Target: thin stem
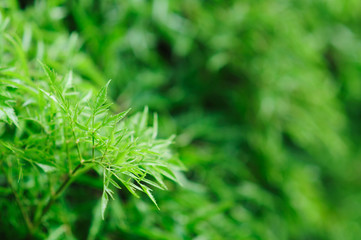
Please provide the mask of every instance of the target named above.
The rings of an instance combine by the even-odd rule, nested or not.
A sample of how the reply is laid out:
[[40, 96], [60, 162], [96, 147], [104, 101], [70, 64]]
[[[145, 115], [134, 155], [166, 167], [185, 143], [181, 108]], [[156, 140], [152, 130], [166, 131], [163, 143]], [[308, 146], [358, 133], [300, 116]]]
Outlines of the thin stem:
[[[108, 151], [108, 150], [110, 143], [110, 139], [109, 139], [106, 146], [104, 153], [101, 158], [100, 161], [102, 163]], [[114, 124], [112, 132], [114, 132], [115, 126]]]
[[71, 125], [72, 129], [72, 132], [75, 142], [78, 155], [80, 161], [82, 161], [82, 158], [79, 145], [79, 140], [77, 139], [76, 138], [74, 127], [74, 123], [73, 121]]
[[29, 232], [32, 232], [33, 230], [33, 225], [27, 213], [23, 204], [20, 199], [19, 195], [18, 195], [14, 186], [11, 178], [6, 172], [3, 166], [2, 161], [1, 164], [1, 168], [8, 182], [12, 192], [15, 197], [15, 200], [17, 204], [18, 205], [24, 220], [27, 228]]
[[69, 119], [70, 123], [71, 121], [70, 127], [71, 125], [72, 134], [75, 142], [78, 155], [80, 163], [82, 161], [83, 161], [81, 154], [79, 145], [79, 141], [76, 137], [75, 133], [74, 122], [69, 112], [69, 111], [68, 109], [67, 115]]
[[69, 141], [67, 137], [67, 134], [65, 121], [65, 117], [63, 115], [64, 127], [63, 125], [64, 137], [66, 149], [67, 159], [69, 173], [71, 173], [72, 169], [71, 159], [70, 156]]
[[45, 207], [44, 207], [40, 216], [36, 221], [34, 224], [33, 230], [35, 231], [39, 226], [43, 218], [53, 204], [61, 194], [67, 187], [70, 184], [73, 177], [76, 173], [83, 165], [82, 161], [71, 173], [67, 174], [66, 178], [64, 181], [55, 193], [56, 194], [52, 195]]
[[103, 155], [102, 156], [100, 160], [101, 164], [103, 162], [103, 158], [104, 160], [106, 153], [107, 155], [108, 149], [108, 145], [107, 145]]

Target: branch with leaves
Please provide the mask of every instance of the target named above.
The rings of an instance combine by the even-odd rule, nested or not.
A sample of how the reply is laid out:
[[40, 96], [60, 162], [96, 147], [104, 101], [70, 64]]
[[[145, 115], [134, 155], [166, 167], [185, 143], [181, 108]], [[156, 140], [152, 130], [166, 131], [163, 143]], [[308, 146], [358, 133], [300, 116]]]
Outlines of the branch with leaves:
[[[157, 139], [157, 114], [153, 118], [153, 126], [148, 126], [148, 109], [131, 117], [126, 117], [130, 110], [114, 114], [109, 109], [111, 105], [107, 99], [107, 91], [110, 81], [94, 96], [90, 91], [82, 91], [75, 86], [72, 72], [65, 77], [57, 76], [46, 64], [42, 64], [43, 74], [30, 84], [20, 79], [8, 78], [9, 69], [0, 70], [1, 80], [0, 108], [1, 132], [0, 150], [2, 158], [2, 168], [15, 198], [18, 203], [24, 219], [28, 227], [30, 235], [36, 234], [47, 219], [48, 212], [71, 184], [80, 175], [87, 174], [88, 170], [93, 170], [103, 178], [103, 189], [101, 210], [103, 219], [109, 198], [113, 198], [116, 189], [126, 188], [134, 196], [139, 197], [138, 192], [143, 192], [158, 206], [151, 192], [153, 187], [166, 190], [165, 177], [177, 181], [177, 171], [181, 170], [181, 165], [170, 149], [173, 137], [166, 139]], [[17, 200], [26, 196], [34, 196], [22, 203]], [[15, 175], [17, 179], [17, 188], [13, 186]], [[37, 196], [44, 196], [41, 200]]]

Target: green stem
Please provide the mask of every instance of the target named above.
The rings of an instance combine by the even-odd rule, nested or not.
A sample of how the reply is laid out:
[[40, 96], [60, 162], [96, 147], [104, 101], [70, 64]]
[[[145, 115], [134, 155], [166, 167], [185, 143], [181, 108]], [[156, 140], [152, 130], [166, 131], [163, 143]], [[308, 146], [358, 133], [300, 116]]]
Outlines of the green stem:
[[71, 161], [70, 154], [69, 143], [69, 139], [67, 137], [67, 133], [65, 125], [66, 125], [65, 122], [65, 116], [63, 116], [64, 125], [63, 129], [64, 133], [65, 146], [66, 148], [67, 160], [69, 173], [71, 173], [72, 166]]
[[80, 163], [81, 162], [83, 161], [80, 150], [79, 141], [76, 137], [75, 133], [75, 129], [74, 125], [75, 125], [74, 121], [68, 111], [67, 115], [69, 120], [71, 124], [70, 123], [72, 133], [75, 143], [79, 159]]
[[41, 223], [43, 218], [49, 210], [50, 208], [57, 199], [68, 186], [71, 182], [72, 181], [74, 176], [79, 169], [83, 166], [83, 165], [82, 161], [71, 173], [69, 173], [64, 181], [55, 193], [56, 194], [52, 195], [45, 207], [44, 207], [40, 216], [36, 221], [34, 224], [32, 233], [34, 233], [36, 229], [40, 226]]
[[74, 124], [72, 121], [72, 125], [71, 123], [73, 137], [75, 141], [77, 151], [78, 155], [80, 161], [82, 161], [82, 158], [80, 150], [79, 143], [78, 139], [76, 137], [74, 128]]

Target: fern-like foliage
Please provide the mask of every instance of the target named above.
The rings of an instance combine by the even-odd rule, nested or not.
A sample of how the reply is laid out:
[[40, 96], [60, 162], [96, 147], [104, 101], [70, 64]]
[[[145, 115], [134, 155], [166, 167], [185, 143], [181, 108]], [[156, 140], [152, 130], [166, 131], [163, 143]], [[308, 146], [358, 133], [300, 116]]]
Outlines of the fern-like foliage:
[[152, 188], [166, 189], [164, 177], [177, 181], [177, 171], [181, 169], [181, 165], [170, 149], [173, 137], [166, 139], [157, 139], [157, 114], [153, 118], [153, 124], [149, 126], [147, 107], [140, 113], [127, 117], [129, 110], [114, 115], [110, 109], [112, 104], [107, 99], [107, 91], [110, 81], [94, 95], [90, 89], [79, 84], [81, 78], [73, 76], [71, 72], [64, 77], [58, 75], [46, 65], [35, 61], [29, 63], [19, 40], [14, 36], [3, 33], [0, 40], [5, 46], [0, 54], [5, 63], [0, 69], [0, 157], [1, 175], [6, 181], [5, 192], [16, 200], [19, 211], [27, 226], [29, 235], [39, 234], [41, 226], [45, 226], [47, 214], [60, 196], [77, 177], [93, 170], [103, 179], [102, 210], [103, 219], [109, 198], [114, 196], [116, 189], [126, 189], [138, 198], [138, 192], [143, 192], [157, 205], [152, 193]]

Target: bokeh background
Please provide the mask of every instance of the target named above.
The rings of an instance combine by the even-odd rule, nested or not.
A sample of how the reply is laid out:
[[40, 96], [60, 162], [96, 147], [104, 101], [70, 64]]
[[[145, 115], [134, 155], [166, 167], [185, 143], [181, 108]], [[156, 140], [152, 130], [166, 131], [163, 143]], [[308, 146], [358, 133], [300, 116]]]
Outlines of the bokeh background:
[[[74, 204], [58, 214], [60, 221], [72, 229], [72, 238], [81, 239], [257, 239], [283, 240], [361, 239], [361, 126], [361, 5], [359, 0], [227, 0], [184, 0], [180, 1], [164, 0], [37, 0], [31, 1], [1, 0], [0, 5], [2, 14], [10, 17], [14, 33], [19, 35], [29, 60], [38, 65], [37, 58], [63, 74], [71, 69], [98, 89], [111, 78], [110, 94], [119, 109], [133, 108], [133, 113], [147, 106], [159, 115], [161, 136], [177, 135], [174, 148], [187, 169], [182, 178], [183, 187], [168, 182], [170, 192], [154, 191], [160, 211], [147, 199], [135, 199], [126, 192], [119, 193], [119, 197], [112, 202], [105, 221], [100, 220], [97, 183], [79, 182], [68, 194]], [[51, 235], [55, 239], [69, 237], [65, 232]]]

